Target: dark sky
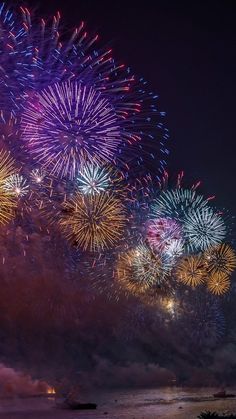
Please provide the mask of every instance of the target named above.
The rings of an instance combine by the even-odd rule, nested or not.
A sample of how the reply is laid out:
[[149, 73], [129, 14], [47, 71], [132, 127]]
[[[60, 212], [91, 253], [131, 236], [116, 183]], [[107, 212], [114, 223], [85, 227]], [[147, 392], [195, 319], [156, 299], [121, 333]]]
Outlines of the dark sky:
[[111, 2], [107, 0], [43, 0], [39, 1], [31, 0], [30, 5], [37, 4], [43, 13], [52, 13], [60, 9], [68, 26], [76, 27], [81, 19], [85, 20], [90, 31], [99, 32], [102, 45], [112, 44], [114, 56], [126, 64], [131, 66], [136, 74], [144, 76], [150, 83], [150, 88], [155, 89], [160, 96], [160, 107], [167, 112], [167, 123], [171, 134], [169, 170], [174, 174], [183, 169], [186, 174], [186, 180], [202, 180], [204, 189], [208, 193], [217, 195], [219, 204], [230, 208], [235, 214], [236, 208], [234, 189], [236, 175], [235, 162], [235, 101], [236, 93], [234, 76], [235, 72], [235, 33], [236, 3], [232, 1], [205, 1], [195, 2], [148, 0], [144, 2], [122, 0]]

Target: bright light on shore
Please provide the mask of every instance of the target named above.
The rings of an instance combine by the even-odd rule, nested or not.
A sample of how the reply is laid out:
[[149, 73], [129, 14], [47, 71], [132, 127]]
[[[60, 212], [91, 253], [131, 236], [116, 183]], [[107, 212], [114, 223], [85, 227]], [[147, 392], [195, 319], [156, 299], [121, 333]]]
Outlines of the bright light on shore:
[[47, 390], [47, 394], [56, 394], [56, 392], [54, 388], [53, 387], [49, 387]]

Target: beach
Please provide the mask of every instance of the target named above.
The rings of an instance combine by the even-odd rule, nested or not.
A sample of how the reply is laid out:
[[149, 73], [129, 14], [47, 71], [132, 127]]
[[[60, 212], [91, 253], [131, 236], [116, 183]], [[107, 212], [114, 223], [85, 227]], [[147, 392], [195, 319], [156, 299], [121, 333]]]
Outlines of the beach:
[[94, 393], [89, 396], [88, 402], [95, 402], [98, 406], [96, 410], [86, 411], [76, 411], [60, 409], [56, 405], [54, 397], [46, 397], [4, 399], [0, 400], [0, 418], [13, 419], [47, 419], [56, 418], [60, 419], [93, 418], [102, 418], [106, 417], [110, 419], [154, 419], [158, 418], [165, 419], [169, 418], [176, 419], [196, 419], [200, 412], [208, 410], [220, 413], [226, 412], [236, 413], [236, 399], [215, 400], [211, 395], [217, 390], [208, 388], [196, 389], [164, 388], [166, 389], [142, 389], [134, 390], [98, 392]]

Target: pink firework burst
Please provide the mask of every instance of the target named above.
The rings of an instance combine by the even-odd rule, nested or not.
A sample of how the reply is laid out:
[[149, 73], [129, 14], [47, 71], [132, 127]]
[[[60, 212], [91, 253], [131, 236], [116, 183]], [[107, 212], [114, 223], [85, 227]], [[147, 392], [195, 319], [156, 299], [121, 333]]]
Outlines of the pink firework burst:
[[182, 237], [182, 228], [180, 224], [176, 221], [172, 219], [168, 218], [157, 218], [148, 221], [146, 229], [146, 239], [149, 245], [155, 250], [161, 252], [168, 252], [169, 247], [176, 243], [181, 241]]

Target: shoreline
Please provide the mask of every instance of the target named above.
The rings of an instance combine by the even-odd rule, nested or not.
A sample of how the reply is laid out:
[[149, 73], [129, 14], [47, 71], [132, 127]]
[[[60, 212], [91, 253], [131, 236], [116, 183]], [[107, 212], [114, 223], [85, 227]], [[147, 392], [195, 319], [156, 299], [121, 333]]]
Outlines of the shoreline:
[[46, 396], [0, 399], [0, 419], [51, 419], [55, 418], [62, 419], [71, 419], [82, 418], [80, 419], [95, 418], [99, 419], [106, 417], [110, 419], [155, 419], [159, 418], [164, 419], [196, 419], [201, 412], [208, 411], [215, 411], [221, 414], [224, 412], [236, 413], [236, 398], [230, 399], [211, 399], [204, 393], [209, 392], [208, 388], [192, 391], [192, 389], [176, 389], [166, 388], [162, 389], [148, 389], [136, 391], [134, 389], [125, 391], [111, 391], [99, 393], [89, 394], [87, 398], [88, 402], [97, 403], [98, 407], [96, 410], [69, 410], [56, 407], [55, 398], [51, 396], [45, 397]]

